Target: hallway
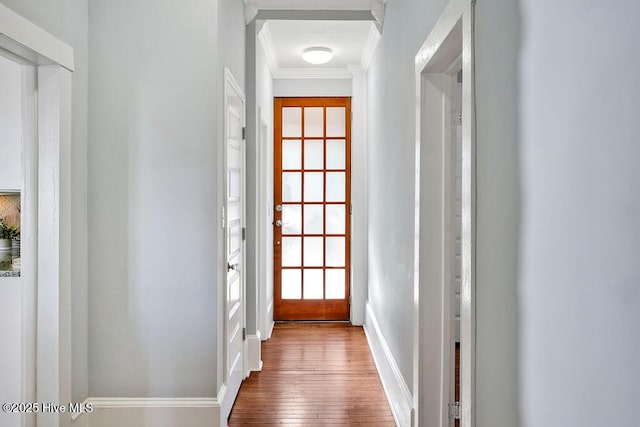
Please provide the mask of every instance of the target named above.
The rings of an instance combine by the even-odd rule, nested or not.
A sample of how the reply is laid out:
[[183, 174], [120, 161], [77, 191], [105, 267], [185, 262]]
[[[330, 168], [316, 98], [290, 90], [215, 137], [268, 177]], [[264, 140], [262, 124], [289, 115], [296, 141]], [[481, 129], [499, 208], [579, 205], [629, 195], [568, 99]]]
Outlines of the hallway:
[[270, 425], [275, 424], [351, 425], [360, 424], [371, 426], [393, 426], [394, 422], [362, 328], [354, 327], [347, 323], [276, 323], [271, 340], [263, 342], [263, 368], [261, 372], [254, 372], [243, 383], [229, 419], [229, 426], [252, 424]]
[[[0, 221], [0, 378], [0, 427], [215, 427], [247, 425], [344, 425], [416, 427], [461, 427], [616, 427], [629, 425], [629, 409], [640, 403], [640, 190], [640, 55], [640, 1], [425, 0], [0, 0]], [[301, 319], [307, 323], [273, 323]]]

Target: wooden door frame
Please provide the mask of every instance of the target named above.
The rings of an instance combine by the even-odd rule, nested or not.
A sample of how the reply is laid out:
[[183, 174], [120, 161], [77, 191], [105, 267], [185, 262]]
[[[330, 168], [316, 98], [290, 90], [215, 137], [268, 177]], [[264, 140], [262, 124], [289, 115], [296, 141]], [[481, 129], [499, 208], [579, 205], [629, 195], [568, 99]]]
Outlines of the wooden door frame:
[[[0, 54], [22, 66], [23, 128], [22, 154], [21, 223], [22, 232], [21, 247], [22, 314], [21, 387], [21, 402], [71, 402], [71, 257], [70, 250], [71, 217], [70, 213], [71, 181], [70, 173], [71, 143], [71, 93], [74, 62], [72, 48], [0, 3]], [[58, 414], [22, 414], [21, 426], [65, 424], [69, 423], [72, 416], [69, 412]]]
[[[345, 163], [346, 176], [345, 205], [345, 298], [341, 300], [323, 300], [328, 309], [323, 311], [326, 320], [351, 320], [351, 195], [352, 191], [351, 184], [351, 134], [352, 130], [351, 115], [351, 97], [274, 97], [274, 156], [273, 160], [274, 192], [274, 204], [277, 200], [276, 193], [281, 189], [282, 179], [281, 174], [275, 173], [278, 169], [275, 164], [281, 156], [281, 144], [277, 143], [281, 140], [281, 126], [275, 125], [283, 120], [281, 116], [283, 107], [326, 107], [337, 106], [346, 108], [345, 124], [346, 128], [345, 140], [346, 144]], [[281, 317], [277, 313], [279, 303], [281, 303], [281, 269], [277, 268], [280, 263], [279, 253], [274, 249], [274, 317]], [[304, 315], [290, 314], [284, 316], [289, 320], [310, 320]], [[317, 304], [317, 300], [307, 300], [301, 299], [299, 304], [308, 305]], [[347, 308], [344, 314], [337, 311], [347, 300]], [[281, 214], [274, 211], [273, 221], [281, 219]], [[274, 242], [277, 234], [274, 224]], [[304, 163], [300, 166], [304, 170]], [[302, 143], [304, 136], [300, 137]], [[328, 169], [324, 169], [325, 174]]]
[[453, 88], [449, 74], [457, 61], [462, 61], [462, 176], [461, 295], [461, 363], [460, 367], [461, 395], [461, 427], [473, 427], [475, 423], [475, 210], [476, 195], [475, 174], [475, 126], [473, 36], [474, 0], [451, 0], [415, 58], [416, 107], [416, 209], [414, 293], [417, 302], [414, 319], [414, 408], [417, 425], [449, 426], [448, 408], [452, 394], [452, 365], [455, 355], [451, 353], [455, 332], [452, 323], [453, 297], [450, 258], [455, 249], [450, 237], [455, 234], [455, 224], [451, 220], [451, 204], [455, 202], [455, 178], [451, 180], [451, 167], [456, 165], [451, 158], [451, 115], [449, 102]]

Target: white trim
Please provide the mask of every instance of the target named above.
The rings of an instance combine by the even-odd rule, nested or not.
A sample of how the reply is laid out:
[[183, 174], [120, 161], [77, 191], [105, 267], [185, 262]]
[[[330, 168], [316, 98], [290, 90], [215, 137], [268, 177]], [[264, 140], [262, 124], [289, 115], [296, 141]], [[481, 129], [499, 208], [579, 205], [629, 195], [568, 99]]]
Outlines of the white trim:
[[261, 29], [258, 33], [258, 38], [263, 48], [267, 61], [269, 67], [271, 71], [272, 75], [279, 69], [279, 66], [272, 37], [270, 31], [269, 27], [268, 22], [264, 22]]
[[381, 39], [381, 34], [377, 27], [372, 24], [370, 30], [365, 46], [362, 53], [361, 61], [360, 65], [362, 70], [365, 72], [367, 71], [373, 58], [376, 49]]
[[[71, 421], [74, 422], [80, 418], [85, 418], [85, 415], [87, 415], [87, 412], [79, 412], [77, 413], [71, 413]], [[91, 398], [86, 398], [82, 403], [83, 406], [85, 406], [93, 401], [92, 400]]]
[[361, 10], [371, 10], [372, 5], [370, 0], [315, 0], [311, 2], [307, 0], [255, 0], [258, 10], [338, 10], [342, 11]]
[[179, 408], [184, 407], [188, 408], [209, 407], [221, 407], [218, 398], [89, 398], [84, 402], [91, 403], [94, 409], [105, 408], [152, 408], [156, 407], [167, 408]]
[[[451, 424], [446, 414], [452, 388], [452, 342], [455, 335], [451, 316], [452, 281], [447, 278], [450, 273], [450, 239], [454, 225], [449, 221], [451, 197], [451, 155], [447, 141], [450, 110], [448, 101], [454, 79], [447, 74], [462, 56], [462, 197], [461, 326], [461, 427], [475, 426], [475, 369], [475, 257], [473, 247], [475, 236], [475, 123], [473, 57], [473, 0], [451, 0], [415, 57], [416, 97], [415, 236], [414, 284], [414, 404], [418, 423], [447, 426]], [[431, 183], [421, 187], [422, 181]], [[425, 118], [431, 121], [425, 125]]]
[[258, 38], [263, 48], [270, 69], [274, 78], [289, 79], [310, 79], [325, 78], [329, 79], [336, 78], [349, 78], [366, 73], [381, 38], [380, 30], [372, 23], [370, 29], [361, 57], [359, 64], [351, 64], [344, 67], [280, 67], [277, 56], [274, 44], [269, 27], [269, 22], [267, 21], [262, 23], [262, 27], [258, 32]]
[[[228, 339], [228, 312], [226, 291], [227, 287], [227, 261], [228, 228], [226, 224], [226, 218], [224, 218], [222, 224], [224, 232], [222, 262], [219, 267], [223, 277], [222, 310], [219, 317], [223, 326], [221, 338], [222, 342], [223, 394], [224, 398], [221, 402], [220, 419], [227, 419], [236, 397], [235, 392], [225, 393], [229, 385]], [[224, 71], [223, 96], [223, 147], [222, 152], [223, 174], [221, 191], [224, 209], [228, 213], [227, 198], [227, 190], [228, 186], [227, 177], [227, 142], [228, 86], [234, 91], [242, 103], [242, 126], [246, 128], [246, 98], [244, 92], [230, 70], [225, 66]], [[246, 239], [242, 243], [241, 265], [240, 269], [241, 281], [241, 303], [242, 317], [241, 328], [246, 328], [246, 270], [247, 266], [246, 257]], [[241, 190], [242, 207], [241, 218], [242, 227], [246, 227], [247, 223], [246, 206], [246, 145], [244, 141], [241, 143], [243, 168]], [[241, 365], [242, 379], [246, 378], [248, 361], [247, 342], [243, 341], [242, 346]]]
[[227, 393], [227, 389], [226, 384], [223, 384], [218, 391], [217, 400], [220, 406], [218, 422], [219, 422], [219, 426], [226, 426], [228, 417], [229, 414], [224, 411], [225, 406], [231, 408], [235, 400], [236, 396], [231, 397], [230, 393]]
[[372, 307], [367, 302], [364, 329], [373, 358], [392, 412], [395, 421], [397, 426], [411, 426], [413, 400], [410, 392], [403, 377], [396, 361], [380, 329]]
[[371, 13], [376, 21], [378, 29], [381, 31], [383, 26], [386, 9], [386, 4], [387, 0], [371, 0]]
[[[69, 243], [69, 205], [69, 171], [62, 168], [69, 167], [71, 118], [71, 72], [55, 65], [38, 66], [38, 219], [37, 302], [47, 301], [37, 305], [37, 319], [36, 398], [38, 402], [69, 402], [71, 398], [71, 329], [70, 316], [71, 306]], [[39, 425], [47, 426], [56, 418], [64, 418], [63, 414], [53, 417], [41, 414], [37, 415]]]
[[273, 78], [276, 79], [348, 79], [353, 76], [347, 67], [335, 67], [331, 68], [329, 67], [322, 68], [290, 67], [288, 68], [279, 68], [273, 72]]
[[347, 65], [346, 68], [349, 73], [350, 73], [351, 77], [356, 77], [365, 75], [366, 70], [359, 64], [357, 65]]
[[258, 12], [257, 0], [244, 0], [245, 16], [245, 24], [247, 24], [253, 20], [256, 16]]
[[273, 295], [271, 295], [271, 299], [267, 307], [267, 318], [269, 319], [265, 334], [265, 335], [262, 340], [268, 340], [271, 338], [275, 325], [275, 321], [273, 320], [274, 310], [274, 300]]
[[[0, 47], [9, 51], [32, 62], [40, 64], [51, 62], [58, 64], [71, 71], [74, 71], [74, 58], [73, 49], [69, 46], [42, 29], [21, 16], [2, 4], [0, 4], [0, 35], [6, 37], [6, 39], [0, 38]], [[32, 56], [35, 52], [36, 56]]]
[[261, 335], [259, 331], [254, 335], [247, 335], [248, 361], [248, 371], [253, 372], [262, 370], [263, 363], [261, 359]]
[[[36, 371], [37, 337], [36, 327], [37, 315], [37, 251], [38, 173], [37, 158], [38, 154], [37, 115], [37, 68], [32, 66], [23, 66], [22, 75], [22, 113], [23, 129], [22, 150], [23, 178], [21, 198], [22, 213], [21, 247], [22, 315], [22, 402], [36, 402]], [[35, 427], [35, 414], [25, 414], [23, 427]]]
[[463, 47], [462, 122], [462, 227], [461, 314], [461, 344], [470, 350], [461, 353], [460, 371], [461, 385], [461, 405], [462, 416], [461, 427], [474, 427], [476, 418], [475, 411], [475, 368], [476, 340], [475, 282], [476, 272], [475, 268], [476, 218], [476, 124], [475, 91], [474, 32], [474, 12], [475, 0], [464, 8], [463, 17]]
[[273, 292], [267, 293], [268, 285], [274, 281], [272, 272], [273, 258], [271, 251], [273, 247], [272, 230], [271, 222], [273, 213], [273, 191], [269, 190], [273, 174], [273, 148], [271, 142], [272, 137], [271, 124], [265, 117], [264, 111], [261, 106], [257, 110], [256, 131], [256, 153], [257, 167], [256, 182], [257, 198], [256, 221], [257, 238], [256, 255], [257, 259], [256, 284], [257, 305], [256, 315], [257, 323], [256, 327], [260, 334], [261, 339], [269, 339], [273, 326]]
[[[71, 72], [73, 68], [73, 49], [0, 3], [0, 51], [10, 59], [23, 65], [23, 193], [23, 251], [22, 276], [24, 287], [22, 295], [23, 323], [22, 328], [24, 332], [21, 351], [23, 356], [22, 389], [21, 394], [25, 402], [69, 402], [71, 398], [70, 273], [70, 176], [69, 172], [71, 139]], [[64, 422], [67, 415], [62, 414], [45, 417], [38, 413], [37, 423], [44, 427]], [[22, 427], [33, 427], [37, 417], [25, 413], [21, 421]]]
[[[220, 414], [221, 406], [219, 397], [217, 398], [88, 398], [82, 404], [92, 412], [71, 413], [71, 421], [74, 426], [81, 427], [93, 426], [100, 427], [116, 426], [123, 427], [172, 427], [176, 425], [176, 420], [180, 419], [180, 426], [198, 427], [203, 425], [214, 426], [226, 426], [226, 422], [221, 424]], [[225, 394], [223, 389], [220, 394]]]
[[351, 242], [350, 246], [351, 254], [351, 317], [351, 323], [355, 325], [363, 325], [365, 318], [365, 310], [367, 290], [368, 264], [368, 210], [367, 201], [368, 197], [367, 164], [368, 151], [367, 136], [367, 90], [366, 75], [363, 73], [352, 77], [352, 103], [351, 108], [352, 114], [351, 137], [352, 142], [351, 147], [351, 192], [352, 212], [350, 216], [351, 226]]
[[[271, 338], [275, 325], [275, 321], [272, 321], [269, 328], [267, 335], [265, 336], [265, 340], [269, 340]], [[270, 305], [272, 311], [273, 307], [273, 301]]]

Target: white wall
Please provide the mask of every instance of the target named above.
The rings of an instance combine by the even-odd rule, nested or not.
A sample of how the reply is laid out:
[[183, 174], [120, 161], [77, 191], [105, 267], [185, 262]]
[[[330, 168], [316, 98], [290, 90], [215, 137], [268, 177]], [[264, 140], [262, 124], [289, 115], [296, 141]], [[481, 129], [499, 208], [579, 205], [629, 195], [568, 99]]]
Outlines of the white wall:
[[[21, 402], [21, 383], [22, 378], [21, 347], [22, 334], [20, 326], [22, 313], [21, 308], [21, 278], [0, 278], [0, 330], [4, 332], [1, 340], [0, 365], [0, 402]], [[20, 415], [0, 412], [0, 427], [18, 427], [20, 423]]]
[[522, 395], [521, 404], [523, 426], [622, 426], [636, 423], [634, 411], [640, 401], [640, 334], [640, 300], [639, 225], [640, 195], [637, 184], [640, 179], [640, 122], [638, 118], [638, 100], [640, 96], [640, 61], [636, 54], [640, 37], [640, 4], [634, 0], [622, 0], [614, 2], [568, 1], [555, 3], [523, 0], [523, 49], [520, 88], [522, 96], [521, 120], [522, 124], [522, 244], [520, 282]]
[[[21, 145], [22, 133], [21, 67], [16, 63], [0, 56], [0, 119], [0, 151], [2, 155], [2, 168], [0, 168], [0, 189], [20, 189], [22, 180]], [[4, 331], [0, 343], [0, 385], [0, 402], [20, 402], [22, 387], [22, 310], [22, 287], [20, 278], [6, 278], [0, 277], [0, 331]], [[20, 415], [0, 413], [0, 427], [16, 427], [20, 425]]]
[[353, 325], [363, 325], [365, 320], [365, 308], [367, 296], [368, 244], [368, 205], [367, 198], [368, 194], [367, 153], [367, 78], [365, 73], [355, 75], [352, 79], [352, 100], [351, 109], [352, 113], [351, 142], [351, 185], [352, 189], [351, 198], [352, 205], [351, 226], [351, 321]]
[[368, 72], [367, 93], [368, 113], [368, 209], [369, 213], [368, 252], [368, 301], [378, 321], [381, 332], [385, 339], [409, 389], [412, 390], [413, 368], [413, 315], [414, 169], [415, 121], [414, 58], [447, 1], [426, 2], [418, 0], [408, 0], [401, 3], [392, 1], [387, 4], [384, 27], [381, 39]]
[[478, 426], [509, 427], [519, 426], [518, 405], [518, 324], [517, 291], [520, 207], [518, 118], [519, 103], [517, 82], [520, 39], [520, 23], [518, 3], [514, 0], [477, 1], [475, 11], [476, 164], [477, 205], [475, 257], [476, 261], [476, 420]]
[[74, 50], [75, 71], [72, 76], [72, 126], [71, 169], [63, 173], [71, 182], [70, 195], [65, 192], [64, 197], [70, 199], [71, 212], [60, 212], [63, 217], [70, 215], [72, 226], [69, 237], [65, 230], [61, 230], [61, 244], [65, 247], [70, 247], [72, 260], [71, 266], [72, 306], [72, 393], [74, 400], [82, 401], [87, 395], [88, 389], [87, 366], [87, 225], [87, 99], [88, 77], [88, 0], [0, 0], [0, 2], [71, 46]]
[[352, 79], [280, 79], [274, 79], [273, 88], [273, 93], [275, 97], [311, 97], [334, 96], [341, 96], [348, 97], [352, 95]]
[[[254, 335], [259, 332], [263, 339], [268, 331], [264, 326], [266, 316], [262, 312], [268, 307], [261, 307], [260, 294], [273, 287], [273, 272], [269, 273], [266, 262], [273, 258], [261, 257], [260, 248], [260, 230], [271, 230], [265, 223], [269, 220], [268, 215], [271, 210], [261, 205], [272, 199], [272, 184], [269, 192], [269, 178], [265, 180], [262, 174], [260, 138], [260, 113], [270, 126], [273, 120], [273, 83], [272, 76], [258, 32], [261, 26], [254, 20], [246, 26], [247, 48], [246, 52], [247, 76], [247, 125], [246, 141], [247, 169], [247, 321], [247, 334]], [[273, 246], [270, 244], [262, 250], [267, 251]]]
[[197, 0], [186, 5], [169, 0], [117, 1], [93, 1], [89, 12], [91, 49], [89, 183], [89, 266], [91, 289], [89, 297], [89, 376], [91, 397], [216, 397], [221, 380], [218, 352], [218, 304], [222, 231], [219, 220], [222, 140], [222, 99], [223, 67], [228, 66], [241, 86], [244, 81], [244, 26], [241, 1], [221, 0], [216, 2]]
[[[518, 5], [514, 0], [477, 1], [475, 38], [477, 126], [477, 193], [476, 292], [477, 337], [476, 360], [476, 426], [513, 427], [518, 425], [518, 379], [516, 290], [518, 241], [517, 96], [517, 58], [519, 38]], [[368, 73], [369, 163], [368, 167], [369, 203], [369, 303], [408, 387], [412, 390], [413, 320], [413, 305], [414, 143], [415, 121], [414, 57], [448, 2], [444, 0], [429, 2], [409, 0], [387, 3], [384, 27], [381, 40]]]
[[264, 196], [263, 205], [266, 214], [262, 219], [266, 232], [265, 252], [263, 261], [262, 274], [264, 285], [266, 307], [263, 307], [263, 324], [261, 330], [262, 337], [266, 338], [273, 323], [274, 286], [273, 279], [274, 275], [273, 264], [273, 195], [274, 191], [273, 186], [274, 180], [272, 171], [273, 165], [273, 79], [263, 47], [260, 43], [258, 49], [257, 74], [259, 78], [257, 84], [257, 92], [258, 108], [261, 115], [256, 118], [262, 122], [262, 126], [267, 125], [266, 132], [266, 145], [262, 145], [261, 150], [264, 156], [261, 170], [266, 171], [267, 176], [263, 185]]
[[22, 140], [21, 93], [21, 67], [15, 62], [0, 56], [0, 92], [2, 96], [0, 100], [0, 151], [2, 155], [2, 166], [0, 170], [0, 190], [19, 190], [22, 185], [22, 167], [21, 144]]

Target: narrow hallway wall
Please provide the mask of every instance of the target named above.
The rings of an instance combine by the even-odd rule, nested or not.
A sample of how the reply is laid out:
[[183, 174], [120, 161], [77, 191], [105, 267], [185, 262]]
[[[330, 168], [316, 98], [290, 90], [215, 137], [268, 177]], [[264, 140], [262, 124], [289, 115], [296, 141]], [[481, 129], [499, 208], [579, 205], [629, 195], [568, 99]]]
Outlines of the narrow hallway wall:
[[[520, 26], [517, 0], [478, 1], [476, 5], [475, 32], [477, 144], [476, 328], [477, 337], [476, 360], [476, 426], [481, 427], [518, 427], [518, 321], [516, 292], [519, 212], [517, 94], [517, 62]], [[369, 161], [369, 305], [410, 390], [413, 386], [413, 308], [415, 118], [414, 57], [446, 5], [446, 1], [424, 2], [407, 0], [387, 3], [384, 29], [368, 75]]]
[[[271, 214], [272, 204], [266, 202], [273, 199], [273, 177], [263, 180], [261, 176], [261, 153], [270, 149], [271, 155], [266, 154], [272, 164], [272, 150], [268, 147], [258, 147], [261, 119], [265, 120], [269, 126], [269, 144], [272, 140], [273, 128], [273, 80], [264, 49], [257, 33], [258, 27], [255, 20], [246, 26], [247, 54], [247, 137], [246, 141], [247, 167], [247, 305], [247, 333], [255, 336], [259, 330], [262, 340], [268, 334], [273, 318], [273, 308], [270, 315], [266, 312], [269, 306], [268, 302], [273, 300], [273, 255]], [[263, 259], [259, 259], [259, 232], [260, 228], [266, 228], [268, 236], [265, 250], [267, 254]], [[261, 291], [267, 295], [267, 307], [260, 307], [263, 312], [257, 313], [257, 306]], [[265, 206], [259, 206], [259, 200], [265, 201]], [[269, 212], [265, 217], [264, 211]]]
[[89, 281], [89, 389], [91, 397], [216, 397], [221, 379], [218, 352], [218, 304], [222, 232], [218, 205], [221, 201], [222, 109], [223, 67], [229, 67], [237, 81], [244, 87], [244, 24], [242, 3], [231, 0], [210, 1], [200, 0], [183, 4], [168, 0], [156, 1], [92, 0], [89, 8], [90, 28], [89, 201]]
[[88, 293], [87, 276], [88, 272], [87, 261], [87, 125], [88, 67], [88, 0], [0, 0], [3, 4], [69, 45], [74, 49], [75, 70], [72, 76], [72, 113], [71, 170], [65, 172], [70, 173], [71, 186], [70, 193], [62, 195], [70, 200], [71, 208], [70, 216], [72, 227], [68, 230], [61, 230], [62, 244], [70, 246], [72, 260], [70, 273], [72, 306], [72, 396], [75, 401], [83, 401], [88, 395], [87, 356], [88, 339], [87, 316], [87, 303]]
[[413, 274], [414, 252], [414, 208], [415, 122], [414, 57], [447, 3], [443, 0], [428, 2], [418, 0], [390, 1], [386, 7], [385, 21], [381, 39], [368, 72], [367, 92], [369, 153], [368, 162], [368, 202], [369, 220], [368, 301], [409, 389], [413, 388]]
[[523, 0], [524, 41], [520, 85], [522, 93], [522, 191], [523, 213], [522, 268], [520, 279], [522, 392], [521, 405], [524, 426], [578, 426], [585, 427], [636, 425], [634, 410], [640, 401], [640, 334], [640, 262], [639, 190], [640, 127], [638, 104], [640, 97], [640, 62], [638, 55], [640, 4], [633, 0], [608, 2], [582, 1], [546, 2]]

